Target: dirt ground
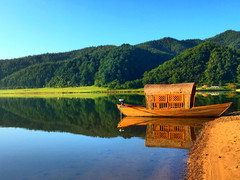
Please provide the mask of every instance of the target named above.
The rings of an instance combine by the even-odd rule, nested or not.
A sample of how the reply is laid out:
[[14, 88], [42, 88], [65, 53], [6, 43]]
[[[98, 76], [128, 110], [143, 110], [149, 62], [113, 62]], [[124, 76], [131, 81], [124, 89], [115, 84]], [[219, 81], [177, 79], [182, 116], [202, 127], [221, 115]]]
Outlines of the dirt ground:
[[223, 116], [213, 121], [207, 123], [202, 130], [196, 141], [191, 149], [189, 154], [188, 165], [188, 173], [186, 179], [191, 179], [222, 180], [240, 180], [240, 117], [239, 112], [224, 116]]

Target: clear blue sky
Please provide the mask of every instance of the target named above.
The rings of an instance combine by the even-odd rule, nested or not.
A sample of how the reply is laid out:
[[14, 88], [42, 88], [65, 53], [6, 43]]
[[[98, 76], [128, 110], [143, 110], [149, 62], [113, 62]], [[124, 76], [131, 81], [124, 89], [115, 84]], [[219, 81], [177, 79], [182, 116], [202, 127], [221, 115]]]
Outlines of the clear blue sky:
[[91, 46], [106, 45], [120, 45], [124, 43], [128, 43], [132, 45], [152, 40], [156, 40], [165, 37], [172, 37], [180, 40], [185, 39], [198, 38], [202, 39], [210, 37], [230, 29], [240, 31], [240, 0], [0, 0], [0, 59], [13, 58], [44, 53], [61, 52], [69, 51]]

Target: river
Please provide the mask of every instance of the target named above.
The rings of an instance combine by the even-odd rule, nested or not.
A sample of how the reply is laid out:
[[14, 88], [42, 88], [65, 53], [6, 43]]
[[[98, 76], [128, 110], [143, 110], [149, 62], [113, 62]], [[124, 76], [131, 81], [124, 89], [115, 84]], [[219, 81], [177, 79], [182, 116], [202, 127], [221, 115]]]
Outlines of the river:
[[[82, 179], [86, 180], [97, 179], [114, 179], [118, 180], [127, 179], [181, 179], [185, 173], [189, 149], [200, 131], [206, 119], [191, 120], [173, 119], [150, 119], [143, 121], [138, 119], [134, 121], [127, 119], [121, 119], [120, 114], [116, 106], [119, 98], [123, 98], [127, 103], [145, 105], [145, 100], [143, 95], [128, 95], [108, 95], [104, 97], [84, 98], [61, 98], [57, 97], [53, 98], [0, 98], [0, 169], [1, 179]], [[196, 106], [208, 105], [229, 102], [234, 102], [226, 113], [240, 110], [240, 96], [235, 93], [229, 93], [225, 94], [213, 93], [210, 94], [202, 93], [196, 96]], [[127, 122], [121, 130], [116, 127], [122, 122]]]

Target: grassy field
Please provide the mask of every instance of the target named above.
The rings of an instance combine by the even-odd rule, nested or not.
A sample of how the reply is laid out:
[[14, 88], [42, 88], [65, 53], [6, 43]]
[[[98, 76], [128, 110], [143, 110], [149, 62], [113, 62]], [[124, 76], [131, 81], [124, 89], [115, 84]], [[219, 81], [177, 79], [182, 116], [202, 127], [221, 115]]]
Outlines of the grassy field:
[[101, 87], [89, 86], [86, 86], [82, 87], [78, 87], [58, 88], [45, 88], [25, 89], [12, 89], [0, 90], [0, 97], [38, 97], [42, 98], [61, 97], [74, 97], [83, 98], [92, 97], [90, 98], [96, 97], [100, 97], [108, 95], [106, 94], [126, 93], [143, 93], [143, 89], [134, 89], [114, 90], [110, 90], [106, 88]]
[[0, 98], [32, 98], [79, 98], [92, 99], [106, 96], [109, 94], [105, 93], [50, 93], [46, 94], [42, 93], [38, 94], [36, 93], [34, 94], [0, 94]]
[[56, 88], [43, 88], [25, 89], [12, 89], [0, 90], [0, 94], [21, 94], [38, 93], [83, 93], [90, 92], [88, 93], [95, 92], [103, 92], [107, 91], [107, 88], [96, 87], [92, 86], [87, 86], [85, 87], [78, 87]]

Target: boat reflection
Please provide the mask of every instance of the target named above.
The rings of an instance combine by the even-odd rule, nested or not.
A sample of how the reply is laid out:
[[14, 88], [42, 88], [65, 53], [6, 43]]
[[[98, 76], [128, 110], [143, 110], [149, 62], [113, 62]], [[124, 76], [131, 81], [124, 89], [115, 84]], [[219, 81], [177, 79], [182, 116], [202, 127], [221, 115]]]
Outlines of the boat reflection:
[[142, 125], [147, 126], [146, 130], [145, 145], [147, 147], [160, 147], [169, 148], [188, 149], [192, 146], [194, 141], [196, 138], [196, 131], [202, 128], [205, 122], [214, 120], [214, 118], [156, 118], [136, 117], [125, 117], [121, 119], [117, 127], [122, 130], [124, 128], [131, 126], [138, 126]]

